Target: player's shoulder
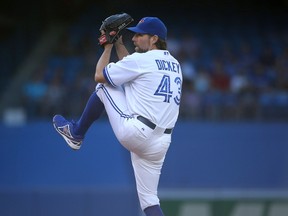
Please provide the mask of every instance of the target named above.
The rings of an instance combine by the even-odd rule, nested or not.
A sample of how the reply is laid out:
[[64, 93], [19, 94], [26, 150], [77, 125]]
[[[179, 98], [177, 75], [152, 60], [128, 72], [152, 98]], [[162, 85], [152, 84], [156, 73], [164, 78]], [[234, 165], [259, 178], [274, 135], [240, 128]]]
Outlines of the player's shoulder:
[[143, 61], [144, 59], [147, 60], [152, 58], [152, 55], [149, 55], [148, 52], [141, 53], [135, 52], [131, 54], [132, 55], [127, 56], [127, 60], [130, 61], [134, 61], [138, 62], [138, 63]]
[[170, 53], [169, 51], [165, 50], [160, 50], [156, 49], [154, 50], [150, 50], [146, 52], [142, 53], [135, 52], [129, 56], [131, 59], [138, 60], [151, 59], [159, 58], [174, 59], [176, 61], [177, 61]]
[[149, 54], [150, 55], [156, 56], [160, 58], [170, 59], [174, 59], [176, 60], [171, 54], [168, 50], [161, 50], [157, 49], [155, 50], [151, 50]]
[[144, 53], [141, 53], [135, 52], [131, 54], [130, 57], [137, 58], [141, 58], [139, 57], [143, 56]]

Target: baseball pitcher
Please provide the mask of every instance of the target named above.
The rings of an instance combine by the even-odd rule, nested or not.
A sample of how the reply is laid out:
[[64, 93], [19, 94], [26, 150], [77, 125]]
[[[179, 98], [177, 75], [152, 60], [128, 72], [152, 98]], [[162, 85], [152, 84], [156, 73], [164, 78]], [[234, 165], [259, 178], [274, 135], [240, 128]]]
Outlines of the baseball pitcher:
[[[161, 171], [167, 151], [170, 145], [173, 129], [178, 119], [182, 85], [182, 73], [180, 64], [170, 53], [167, 49], [167, 29], [164, 23], [157, 17], [143, 17], [135, 27], [127, 27], [133, 20], [130, 15], [123, 13], [110, 16], [102, 22], [100, 29], [99, 45], [103, 47], [103, 52], [97, 63], [95, 73], [96, 88], [89, 99], [80, 119], [76, 121], [69, 121], [60, 115], [54, 115], [53, 124], [56, 130], [65, 140], [71, 148], [77, 150], [82, 144], [87, 131], [94, 121], [98, 119], [105, 108], [112, 128], [118, 140], [126, 149], [130, 151], [140, 205], [146, 216], [164, 216], [157, 192]], [[121, 31], [126, 28], [135, 34], [132, 39], [136, 50], [133, 54], [129, 54], [122, 40]], [[110, 63], [111, 53], [114, 46], [120, 61]]]

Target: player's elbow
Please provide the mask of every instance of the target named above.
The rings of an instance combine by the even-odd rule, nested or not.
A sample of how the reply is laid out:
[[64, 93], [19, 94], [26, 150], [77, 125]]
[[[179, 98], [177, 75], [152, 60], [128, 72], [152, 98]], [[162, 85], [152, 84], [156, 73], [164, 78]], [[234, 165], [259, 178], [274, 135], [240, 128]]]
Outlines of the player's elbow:
[[99, 82], [100, 78], [98, 74], [97, 76], [97, 72], [94, 77], [94, 80], [97, 82]]
[[94, 80], [99, 83], [105, 83], [105, 79], [103, 75], [104, 74], [95, 73]]

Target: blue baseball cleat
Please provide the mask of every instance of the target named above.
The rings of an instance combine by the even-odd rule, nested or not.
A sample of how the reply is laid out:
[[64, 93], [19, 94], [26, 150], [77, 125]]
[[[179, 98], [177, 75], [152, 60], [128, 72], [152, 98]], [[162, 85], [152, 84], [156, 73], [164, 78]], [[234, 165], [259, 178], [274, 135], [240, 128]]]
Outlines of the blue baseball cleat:
[[84, 137], [72, 134], [73, 132], [73, 122], [70, 122], [66, 120], [63, 116], [59, 115], [55, 115], [53, 118], [53, 125], [55, 129], [64, 139], [67, 143], [73, 150], [77, 150], [80, 149]]

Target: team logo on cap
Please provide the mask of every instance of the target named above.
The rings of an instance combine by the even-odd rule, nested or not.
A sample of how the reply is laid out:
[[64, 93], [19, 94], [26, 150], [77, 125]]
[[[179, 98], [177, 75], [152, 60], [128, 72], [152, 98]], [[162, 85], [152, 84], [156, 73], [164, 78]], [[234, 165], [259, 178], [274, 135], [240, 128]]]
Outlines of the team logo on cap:
[[140, 20], [139, 23], [139, 24], [144, 22], [145, 19], [144, 18]]

